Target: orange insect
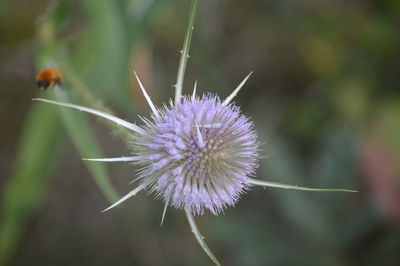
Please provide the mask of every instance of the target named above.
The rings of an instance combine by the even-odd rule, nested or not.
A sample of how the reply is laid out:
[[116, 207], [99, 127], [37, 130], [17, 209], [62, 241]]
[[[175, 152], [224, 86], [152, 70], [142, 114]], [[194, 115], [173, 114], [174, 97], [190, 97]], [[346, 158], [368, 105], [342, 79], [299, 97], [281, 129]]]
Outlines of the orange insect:
[[42, 70], [36, 75], [36, 81], [38, 86], [40, 90], [44, 90], [50, 87], [51, 88], [56, 85], [60, 85], [61, 84], [62, 74], [58, 69], [54, 68], [46, 68]]

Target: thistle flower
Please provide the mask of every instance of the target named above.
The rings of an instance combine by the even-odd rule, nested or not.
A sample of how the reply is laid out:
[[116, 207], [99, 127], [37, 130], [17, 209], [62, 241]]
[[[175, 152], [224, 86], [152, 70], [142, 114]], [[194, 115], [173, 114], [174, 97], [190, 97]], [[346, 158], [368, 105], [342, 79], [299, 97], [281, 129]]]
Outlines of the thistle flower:
[[162, 108], [155, 107], [139, 79], [135, 74], [140, 86], [152, 110], [151, 119], [142, 118], [144, 125], [139, 126], [102, 112], [87, 107], [43, 99], [34, 99], [72, 108], [97, 115], [112, 121], [132, 131], [132, 139], [131, 144], [133, 156], [113, 158], [83, 159], [92, 161], [115, 162], [121, 161], [131, 162], [139, 167], [138, 179], [141, 185], [104, 211], [109, 210], [144, 189], [155, 193], [157, 198], [162, 198], [166, 204], [197, 214], [202, 215], [205, 209], [216, 215], [228, 206], [233, 206], [238, 200], [241, 194], [252, 185], [251, 176], [255, 175], [255, 170], [258, 166], [259, 152], [259, 145], [252, 123], [246, 116], [242, 114], [240, 108], [230, 101], [250, 76], [251, 73], [246, 77], [230, 97], [223, 101], [217, 95], [207, 94], [196, 98], [196, 86], [191, 96], [184, 96], [176, 103], [171, 102]]
[[33, 99], [87, 112], [106, 119], [126, 128], [132, 132], [132, 156], [112, 158], [85, 159], [93, 161], [114, 162], [131, 162], [139, 167], [138, 177], [139, 185], [104, 211], [113, 208], [142, 190], [147, 190], [154, 193], [157, 198], [161, 198], [165, 203], [161, 223], [164, 218], [167, 207], [171, 206], [185, 211], [188, 221], [197, 240], [203, 249], [216, 265], [220, 264], [208, 247], [200, 233], [194, 220], [193, 214], [202, 215], [206, 209], [216, 215], [229, 206], [233, 206], [239, 199], [242, 193], [254, 185], [306, 191], [324, 191], [355, 192], [351, 190], [337, 189], [318, 189], [295, 186], [254, 179], [255, 171], [258, 166], [259, 154], [259, 145], [256, 133], [253, 128], [253, 123], [243, 114], [238, 106], [231, 102], [246, 82], [252, 73], [250, 73], [226, 99], [222, 100], [217, 95], [209, 94], [196, 97], [196, 83], [191, 96], [182, 96], [182, 87], [192, 32], [197, 1], [193, 0], [192, 6], [178, 71], [175, 95], [175, 101], [158, 108], [154, 105], [141, 82], [134, 72], [139, 85], [152, 111], [150, 118], [142, 118], [144, 124], [139, 126], [109, 114], [87, 107], [44, 99]]
[[139, 175], [140, 182], [155, 191], [157, 196], [171, 203], [174, 207], [184, 209], [197, 214], [203, 214], [205, 208], [216, 215], [227, 206], [232, 206], [239, 198], [244, 189], [249, 188], [249, 176], [254, 174], [258, 158], [258, 144], [255, 133], [252, 129], [252, 123], [241, 113], [239, 108], [233, 104], [226, 105], [216, 96], [204, 95], [200, 98], [192, 97], [183, 97], [182, 102], [157, 111], [158, 115], [153, 116], [152, 121], [145, 121], [145, 135], [137, 134], [134, 138], [134, 150], [138, 151], [134, 161], [142, 169]]

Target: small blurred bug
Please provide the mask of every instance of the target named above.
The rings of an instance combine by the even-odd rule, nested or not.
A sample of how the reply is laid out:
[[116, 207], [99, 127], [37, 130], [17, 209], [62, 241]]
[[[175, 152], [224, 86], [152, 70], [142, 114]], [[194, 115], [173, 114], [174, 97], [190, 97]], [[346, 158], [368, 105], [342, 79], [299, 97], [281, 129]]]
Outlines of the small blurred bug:
[[60, 85], [61, 84], [62, 74], [58, 69], [54, 68], [46, 68], [42, 70], [36, 75], [36, 80], [38, 88], [42, 91], [50, 87], [51, 88], [56, 85]]

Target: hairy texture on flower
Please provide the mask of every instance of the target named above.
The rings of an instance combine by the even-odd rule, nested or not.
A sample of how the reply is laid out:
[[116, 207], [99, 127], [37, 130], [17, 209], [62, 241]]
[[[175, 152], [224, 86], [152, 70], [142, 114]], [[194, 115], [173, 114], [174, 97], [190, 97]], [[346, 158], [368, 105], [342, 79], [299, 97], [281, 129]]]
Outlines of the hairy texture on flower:
[[182, 208], [196, 214], [203, 214], [205, 209], [209, 209], [215, 215], [222, 211], [225, 207], [234, 205], [244, 190], [250, 186], [249, 177], [253, 175], [258, 165], [259, 145], [252, 124], [247, 117], [241, 114], [239, 107], [232, 104], [225, 106], [217, 96], [207, 95], [200, 98], [183, 97], [181, 102], [167, 106], [158, 110], [159, 115], [152, 117], [152, 121], [144, 119], [145, 123], [144, 129], [148, 134], [138, 134], [134, 135], [133, 143], [135, 154], [140, 159], [134, 162], [140, 166], [139, 180], [167, 202], [177, 208]]

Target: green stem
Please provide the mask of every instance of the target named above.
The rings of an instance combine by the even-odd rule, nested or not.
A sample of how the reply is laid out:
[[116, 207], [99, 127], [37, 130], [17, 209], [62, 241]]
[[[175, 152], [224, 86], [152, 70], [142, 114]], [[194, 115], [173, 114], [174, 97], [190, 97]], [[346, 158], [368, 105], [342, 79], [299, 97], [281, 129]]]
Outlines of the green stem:
[[204, 240], [204, 238], [201, 234], [199, 230], [192, 214], [189, 210], [185, 210], [186, 216], [192, 231], [197, 241], [200, 245], [201, 247], [204, 251], [215, 264], [215, 265], [220, 266], [222, 265], [220, 263], [208, 247]]
[[179, 62], [175, 92], [175, 103], [176, 103], [180, 102], [182, 95], [182, 90], [184, 78], [187, 62], [189, 56], [189, 52], [192, 34], [194, 28], [194, 24], [197, 5], [197, 0], [192, 0], [192, 3], [190, 8], [190, 12], [188, 24], [185, 36], [183, 47], [181, 53], [180, 62]]

